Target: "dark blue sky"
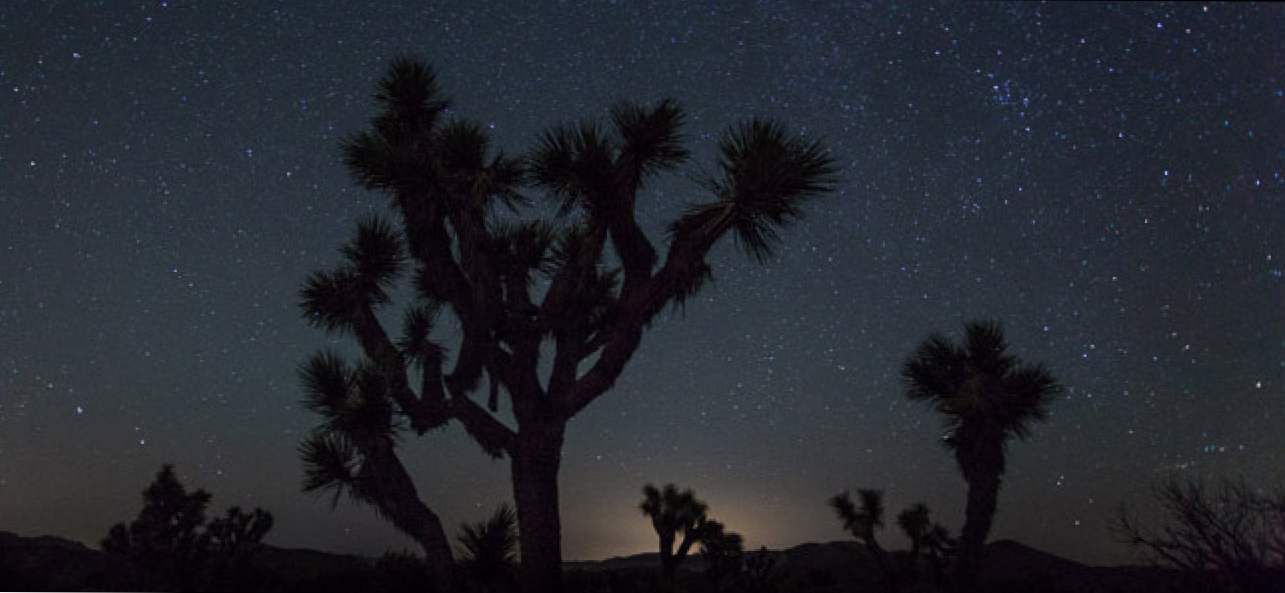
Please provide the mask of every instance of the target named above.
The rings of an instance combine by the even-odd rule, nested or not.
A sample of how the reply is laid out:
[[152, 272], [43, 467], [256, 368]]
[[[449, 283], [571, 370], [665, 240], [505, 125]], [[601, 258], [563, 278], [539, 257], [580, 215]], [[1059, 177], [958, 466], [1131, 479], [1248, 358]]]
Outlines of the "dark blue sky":
[[[263, 505], [278, 517], [270, 542], [370, 554], [411, 545], [366, 508], [329, 506], [298, 492], [302, 473], [293, 448], [316, 420], [300, 407], [295, 365], [332, 339], [304, 325], [295, 291], [307, 273], [332, 264], [356, 217], [383, 209], [384, 198], [356, 189], [338, 161], [338, 140], [366, 124], [374, 80], [393, 56], [413, 52], [433, 62], [458, 114], [485, 122], [508, 151], [524, 151], [546, 125], [597, 116], [618, 100], [675, 97], [688, 109], [693, 175], [708, 168], [717, 132], [744, 116], [769, 115], [827, 143], [843, 167], [840, 192], [815, 204], [768, 265], [756, 266], [727, 243], [712, 258], [716, 282], [678, 314], [656, 324], [616, 389], [571, 422], [562, 473], [565, 556], [591, 558], [651, 549], [655, 535], [635, 508], [643, 483], [672, 481], [695, 489], [751, 546], [843, 538], [824, 500], [844, 488], [883, 487], [890, 510], [925, 500], [953, 530], [960, 525], [964, 488], [929, 410], [902, 401], [896, 370], [918, 339], [971, 318], [1003, 319], [1016, 354], [1045, 362], [1069, 389], [1032, 442], [1013, 447], [994, 538], [1011, 537], [1081, 561], [1114, 562], [1129, 558], [1109, 542], [1105, 523], [1120, 502], [1142, 503], [1148, 483], [1171, 471], [1210, 476], [1241, 474], [1264, 486], [1285, 480], [1285, 279], [1285, 10], [1272, 5], [651, 3], [66, 2], [17, 0], [0, 4], [0, 501], [0, 530], [96, 540], [138, 510], [139, 493], [162, 462], [175, 462], [184, 483], [213, 491], [215, 506]], [[451, 524], [477, 519], [508, 498], [507, 463], [490, 461], [456, 427], [404, 444], [425, 499]], [[639, 208], [653, 232], [702, 191], [686, 174], [656, 185]]]

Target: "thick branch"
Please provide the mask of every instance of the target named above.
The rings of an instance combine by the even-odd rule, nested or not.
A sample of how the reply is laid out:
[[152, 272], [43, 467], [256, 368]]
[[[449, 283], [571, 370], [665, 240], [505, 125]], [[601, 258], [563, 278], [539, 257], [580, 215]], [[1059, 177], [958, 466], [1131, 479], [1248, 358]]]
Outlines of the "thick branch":
[[[388, 383], [390, 395], [409, 419], [414, 430], [420, 434], [444, 424], [450, 418], [445, 413], [441, 400], [425, 399], [416, 395], [408, 384], [405, 359], [402, 354], [393, 344], [375, 315], [370, 305], [366, 304], [361, 309], [353, 329], [367, 358], [374, 362]], [[431, 398], [433, 391], [424, 393]]]
[[568, 246], [577, 248], [574, 257], [563, 263], [554, 276], [540, 308], [541, 323], [547, 327], [564, 318], [576, 294], [585, 284], [586, 275], [593, 273], [593, 268], [600, 259], [606, 238], [606, 230], [602, 225], [594, 224], [577, 246]]
[[441, 380], [441, 358], [425, 361], [424, 376], [424, 397], [417, 397], [407, 384], [405, 359], [391, 342], [371, 309], [367, 305], [354, 328], [367, 357], [376, 362], [389, 383], [390, 394], [410, 420], [413, 428], [419, 433], [441, 426], [452, 417], [459, 419], [489, 455], [498, 456], [511, 448], [514, 437], [512, 431], [468, 398], [467, 394], [451, 392], [449, 400], [445, 398]]
[[427, 561], [437, 577], [444, 578], [448, 575], [452, 559], [450, 546], [439, 518], [420, 498], [412, 479], [394, 452], [391, 441], [381, 440], [377, 442], [359, 445], [364, 456], [357, 486], [360, 496], [371, 503], [400, 530], [412, 537], [424, 548]]
[[498, 420], [494, 416], [468, 397], [453, 397], [449, 400], [453, 417], [460, 420], [468, 434], [491, 456], [497, 458], [507, 453], [511, 455], [515, 444], [516, 436], [514, 432]]
[[631, 192], [627, 207], [622, 207], [613, 213], [609, 226], [612, 241], [616, 251], [620, 258], [625, 277], [624, 286], [625, 292], [643, 285], [650, 280], [652, 269], [655, 265], [657, 258], [656, 252], [650, 241], [637, 223], [635, 217], [633, 192], [636, 192], [636, 183]]
[[704, 269], [704, 259], [713, 244], [728, 228], [729, 220], [716, 220], [711, 224], [695, 228], [675, 236], [663, 267], [651, 280], [623, 291], [609, 327], [595, 337], [595, 343], [602, 343], [601, 355], [590, 370], [577, 380], [573, 388], [561, 394], [558, 400], [558, 410], [567, 418], [573, 417], [613, 385], [640, 344], [643, 329], [664, 306], [682, 293]]

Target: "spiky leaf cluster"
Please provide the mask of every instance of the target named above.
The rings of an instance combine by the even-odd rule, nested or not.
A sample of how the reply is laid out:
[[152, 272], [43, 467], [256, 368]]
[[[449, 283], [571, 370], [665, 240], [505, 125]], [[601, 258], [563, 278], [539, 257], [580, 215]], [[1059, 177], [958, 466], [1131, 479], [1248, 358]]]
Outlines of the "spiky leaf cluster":
[[883, 527], [883, 521], [884, 509], [881, 491], [869, 489], [858, 489], [859, 505], [852, 500], [850, 493], [846, 491], [831, 498], [828, 502], [842, 523], [844, 529], [863, 542], [873, 542], [875, 530]]
[[1027, 364], [1009, 353], [1002, 327], [996, 322], [971, 322], [965, 324], [963, 344], [957, 344], [939, 334], [932, 335], [914, 351], [903, 367], [902, 374], [908, 399], [929, 402], [945, 418], [946, 444], [954, 449], [974, 447], [979, 440], [1016, 438], [1023, 439], [1029, 436], [1032, 424], [1047, 419], [1048, 406], [1062, 389], [1042, 364]]

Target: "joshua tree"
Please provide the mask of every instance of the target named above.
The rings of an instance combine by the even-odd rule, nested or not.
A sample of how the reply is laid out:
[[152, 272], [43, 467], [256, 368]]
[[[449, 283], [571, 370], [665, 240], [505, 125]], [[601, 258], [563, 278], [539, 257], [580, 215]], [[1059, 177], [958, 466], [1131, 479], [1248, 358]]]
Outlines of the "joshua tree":
[[[693, 544], [699, 542], [706, 527], [708, 507], [705, 503], [695, 498], [693, 491], [689, 489], [680, 492], [673, 484], [666, 484], [662, 490], [648, 483], [643, 489], [644, 499], [640, 504], [640, 510], [651, 519], [653, 526], [659, 537], [662, 586], [665, 590], [672, 590], [677, 570], [686, 557]], [[674, 546], [680, 534], [682, 538], [676, 551]]]
[[861, 489], [857, 491], [861, 503], [859, 507], [851, 500], [849, 492], [846, 491], [831, 498], [829, 503], [843, 524], [843, 528], [864, 545], [866, 549], [888, 581], [891, 588], [895, 588], [895, 575], [884, 550], [877, 540], [874, 530], [883, 528], [884, 509], [881, 490]]
[[901, 369], [908, 399], [929, 402], [945, 418], [946, 434], [943, 442], [952, 451], [968, 487], [964, 526], [961, 535], [955, 577], [957, 587], [966, 591], [974, 590], [982, 551], [995, 514], [1002, 473], [1005, 469], [1006, 443], [1013, 438], [1024, 439], [1030, 435], [1032, 424], [1046, 419], [1048, 405], [1062, 389], [1046, 368], [1039, 364], [1026, 364], [1009, 354], [1001, 326], [996, 322], [971, 322], [965, 324], [964, 344], [957, 344], [939, 334], [932, 335], [917, 347]]
[[462, 548], [461, 562], [467, 574], [487, 591], [501, 590], [512, 583], [517, 560], [517, 532], [516, 517], [512, 509], [506, 504], [502, 504], [489, 519], [472, 525], [462, 524], [457, 540]]
[[[801, 217], [804, 203], [831, 190], [837, 170], [821, 143], [789, 135], [781, 125], [756, 119], [732, 127], [722, 136], [715, 175], [703, 184], [713, 196], [672, 222], [663, 259], [634, 216], [640, 195], [656, 175], [683, 166], [689, 154], [682, 144], [683, 111], [670, 99], [647, 106], [623, 104], [613, 109], [608, 125], [591, 122], [550, 128], [525, 160], [494, 151], [485, 126], [451, 117], [429, 66], [403, 58], [392, 63], [376, 94], [379, 110], [369, 130], [348, 138], [343, 148], [346, 167], [363, 187], [386, 193], [401, 223], [395, 227], [376, 219], [361, 222], [339, 268], [310, 275], [302, 291], [304, 317], [315, 326], [355, 337], [366, 360], [349, 372], [335, 354], [320, 354], [305, 365], [305, 377], [324, 377], [326, 390], [315, 406], [327, 421], [303, 448], [314, 488], [341, 486], [373, 506], [445, 564], [450, 552], [437, 517], [420, 499], [395, 450], [393, 434], [406, 430], [421, 434], [456, 420], [491, 457], [509, 457], [518, 519], [523, 585], [533, 591], [556, 592], [562, 587], [558, 477], [566, 423], [611, 388], [639, 346], [644, 330], [667, 305], [684, 303], [711, 275], [705, 258], [713, 245], [730, 231], [757, 261], [771, 258], [781, 226]], [[414, 273], [413, 290], [400, 340], [389, 335], [377, 314], [408, 267]], [[526, 184], [544, 192], [560, 205], [557, 223], [534, 220], [520, 191]], [[450, 313], [459, 329], [451, 355], [432, 331], [438, 312]], [[516, 425], [498, 414], [504, 395]], [[485, 385], [485, 405], [471, 398]], [[551, 364], [540, 363], [551, 343]]]
[[910, 558], [911, 566], [917, 568], [924, 540], [931, 526], [930, 521], [930, 511], [927, 506], [922, 503], [917, 503], [897, 514], [897, 524], [911, 542]]
[[700, 528], [701, 555], [705, 564], [705, 574], [715, 589], [719, 590], [727, 578], [740, 572], [744, 559], [743, 537], [738, 533], [727, 531], [721, 522], [711, 519], [705, 521]]

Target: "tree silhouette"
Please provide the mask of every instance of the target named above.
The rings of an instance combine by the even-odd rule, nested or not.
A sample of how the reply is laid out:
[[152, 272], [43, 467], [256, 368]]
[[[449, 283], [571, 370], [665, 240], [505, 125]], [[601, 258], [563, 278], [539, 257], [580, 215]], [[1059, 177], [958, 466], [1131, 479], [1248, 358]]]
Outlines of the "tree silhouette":
[[927, 506], [922, 503], [917, 503], [897, 514], [897, 524], [911, 542], [910, 559], [911, 566], [917, 569], [924, 541], [931, 527], [930, 512]]
[[[321, 354], [305, 365], [305, 384], [312, 368], [324, 369], [326, 391], [312, 400], [325, 421], [302, 450], [312, 490], [341, 486], [417, 539], [439, 565], [450, 561], [438, 517], [422, 501], [396, 453], [394, 434], [408, 430], [419, 435], [454, 420], [492, 457], [509, 457], [518, 519], [523, 585], [534, 591], [555, 592], [562, 588], [558, 477], [566, 423], [611, 388], [639, 346], [644, 330], [667, 305], [685, 303], [711, 276], [705, 258], [714, 244], [729, 231], [755, 260], [768, 260], [778, 239], [778, 229], [801, 217], [804, 203], [831, 190], [837, 169], [819, 142], [790, 136], [781, 125], [756, 119], [734, 126], [721, 136], [716, 176], [703, 181], [713, 200], [693, 206], [671, 224], [664, 262], [634, 216], [639, 194], [656, 175], [683, 166], [689, 154], [682, 144], [683, 111], [670, 99], [646, 106], [623, 103], [612, 110], [609, 125], [591, 122], [555, 127], [545, 132], [526, 160], [496, 152], [483, 125], [447, 116], [447, 104], [428, 65], [401, 58], [391, 64], [376, 93], [379, 110], [368, 129], [345, 140], [344, 163], [361, 186], [386, 193], [401, 222], [398, 229], [376, 218], [361, 222], [339, 268], [311, 274], [302, 291], [304, 317], [314, 326], [355, 337], [366, 360], [353, 372], [331, 372], [345, 367], [335, 354]], [[406, 268], [413, 270], [413, 302], [407, 306], [400, 340], [390, 336], [377, 317]], [[556, 222], [535, 220], [521, 191], [527, 185], [547, 193], [560, 207]], [[450, 355], [432, 328], [443, 311], [458, 321], [458, 340]], [[498, 414], [505, 395], [516, 427]], [[552, 344], [551, 365], [541, 366], [544, 344]], [[486, 407], [470, 398], [486, 384]]]
[[852, 501], [849, 492], [845, 491], [831, 498], [829, 503], [843, 524], [843, 528], [862, 544], [881, 571], [891, 588], [896, 588], [896, 576], [885, 551], [878, 542], [875, 533], [876, 529], [882, 529], [884, 525], [884, 508], [881, 491], [870, 489], [858, 489], [859, 506]]
[[467, 575], [485, 591], [497, 591], [504, 590], [512, 585], [515, 568], [517, 564], [517, 530], [516, 517], [511, 507], [503, 503], [489, 519], [471, 525], [462, 523], [457, 540], [462, 548], [461, 563]]
[[224, 516], [209, 521], [202, 535], [206, 542], [211, 561], [211, 587], [216, 590], [239, 591], [262, 584], [252, 582], [257, 575], [251, 564], [251, 554], [274, 525], [274, 517], [268, 512], [256, 507], [251, 513], [243, 513], [239, 507], [229, 507]]
[[776, 569], [776, 559], [771, 552], [767, 550], [765, 546], [761, 546], [759, 550], [745, 554], [745, 568], [744, 577], [739, 591], [743, 593], [774, 593], [778, 591], [784, 575]]
[[1285, 583], [1285, 491], [1267, 492], [1253, 488], [1242, 479], [1225, 478], [1211, 487], [1201, 480], [1171, 477], [1153, 486], [1153, 495], [1164, 513], [1164, 523], [1157, 529], [1145, 526], [1123, 506], [1111, 527], [1116, 540], [1144, 551], [1154, 563], [1168, 565], [1183, 571], [1205, 590], [1250, 593], [1278, 591], [1281, 583]]
[[272, 514], [257, 508], [250, 514], [242, 513], [238, 506], [230, 508], [225, 516], [205, 524], [205, 511], [212, 496], [204, 490], [188, 491], [177, 479], [172, 465], [166, 463], [158, 472], [154, 480], [143, 492], [144, 507], [132, 522], [115, 524], [100, 544], [104, 552], [125, 557], [132, 567], [137, 586], [145, 590], [167, 590], [188, 591], [227, 584], [244, 572], [246, 555], [271, 529], [273, 522]]
[[705, 565], [705, 573], [715, 590], [722, 590], [730, 578], [740, 573], [744, 560], [744, 541], [740, 534], [726, 530], [723, 523], [710, 519], [701, 524], [700, 531], [701, 556]]
[[[707, 505], [696, 498], [690, 489], [679, 491], [674, 484], [666, 484], [662, 490], [648, 483], [643, 489], [644, 498], [640, 505], [640, 510], [651, 519], [654, 528], [659, 537], [662, 588], [667, 591], [672, 590], [678, 569], [695, 543], [699, 542], [706, 522]], [[678, 542], [678, 549], [673, 548]], [[677, 538], [681, 535], [681, 543]]]
[[205, 534], [209, 539], [211, 550], [222, 556], [233, 557], [243, 556], [271, 530], [274, 520], [271, 514], [259, 508], [254, 509], [252, 513], [243, 513], [239, 507], [234, 506], [229, 508], [224, 516], [210, 521], [206, 527]]
[[946, 566], [955, 555], [957, 546], [957, 542], [950, 534], [949, 530], [940, 524], [934, 523], [924, 536], [922, 543], [931, 571], [932, 576], [939, 586], [945, 583], [946, 576]]
[[968, 322], [964, 328], [964, 343], [958, 345], [939, 334], [934, 334], [920, 344], [905, 363], [902, 372], [908, 399], [929, 402], [945, 418], [946, 434], [943, 442], [952, 451], [968, 487], [964, 525], [959, 544], [959, 556], [955, 572], [956, 586], [965, 591], [974, 591], [982, 551], [995, 514], [1002, 473], [1005, 469], [1006, 443], [1013, 438], [1024, 439], [1030, 435], [1031, 424], [1046, 419], [1048, 405], [1062, 388], [1041, 364], [1028, 365], [1008, 353], [1002, 328], [998, 322]]
[[136, 570], [141, 585], [149, 589], [192, 590], [195, 586], [195, 577], [204, 567], [208, 542], [202, 537], [201, 528], [205, 522], [205, 510], [211, 498], [210, 493], [198, 489], [190, 494], [177, 478], [172, 465], [166, 463], [158, 472], [154, 480], [143, 492], [144, 505], [138, 516], [128, 524], [118, 523], [111, 528], [107, 537], [101, 543], [102, 549], [107, 553], [125, 556]]

